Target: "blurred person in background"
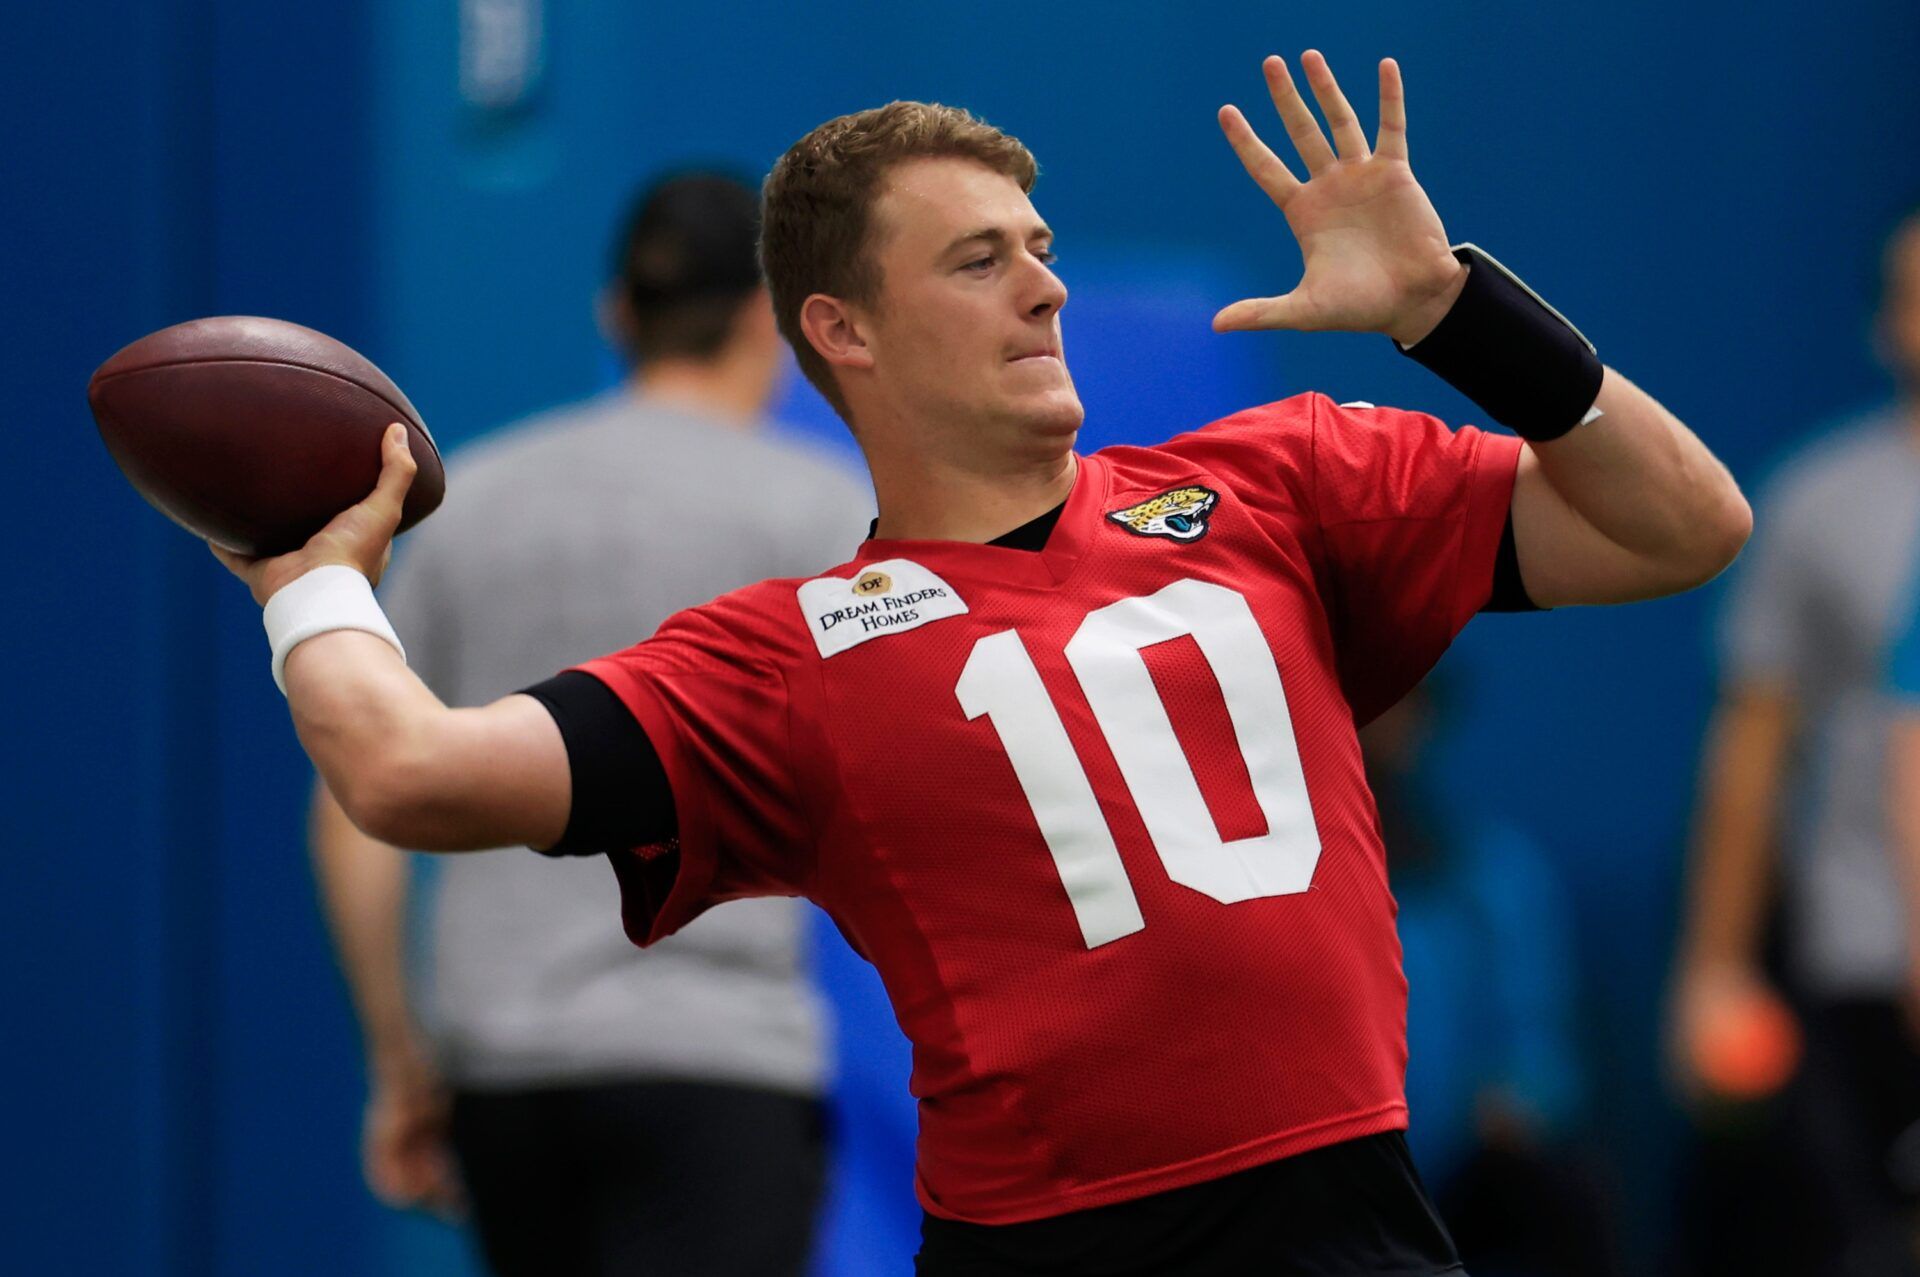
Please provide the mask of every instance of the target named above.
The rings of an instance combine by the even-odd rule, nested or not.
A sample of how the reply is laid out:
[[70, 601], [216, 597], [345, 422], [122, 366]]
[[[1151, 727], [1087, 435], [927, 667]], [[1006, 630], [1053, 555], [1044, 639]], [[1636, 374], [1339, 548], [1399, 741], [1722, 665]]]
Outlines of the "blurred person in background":
[[1903, 618], [1920, 534], [1920, 214], [1903, 221], [1884, 246], [1876, 344], [1898, 383], [1898, 400], [1819, 438], [1783, 469], [1757, 507], [1757, 535], [1737, 578], [1722, 632], [1722, 690], [1707, 741], [1686, 923], [1678, 953], [1672, 1041], [1675, 1064], [1695, 1099], [1713, 1099], [1720, 1054], [1767, 1054], [1762, 1026], [1783, 1015], [1766, 959], [1768, 920], [1776, 909], [1784, 930], [1777, 975], [1801, 1022], [1804, 1053], [1781, 1114], [1796, 1182], [1782, 1196], [1805, 1199], [1808, 1258], [1789, 1271], [1860, 1276], [1915, 1273], [1912, 1156], [1900, 1137], [1920, 1120], [1920, 1055], [1906, 1006], [1916, 986], [1910, 916], [1888, 846], [1885, 789], [1888, 708], [1881, 681], [1885, 656]]
[[[322, 785], [313, 810], [313, 846], [322, 892], [363, 1029], [370, 1087], [364, 1134], [365, 1175], [391, 1205], [469, 1206], [486, 1259], [501, 1274], [668, 1272], [690, 1276], [802, 1272], [825, 1166], [820, 1106], [827, 1065], [822, 1011], [803, 969], [804, 904], [769, 898], [719, 908], [648, 953], [633, 947], [605, 902], [613, 885], [605, 863], [478, 855], [440, 865], [431, 898], [430, 960], [418, 987], [407, 978], [408, 854], [358, 833]], [[382, 596], [422, 678], [451, 705], [486, 703], [562, 666], [623, 646], [677, 611], [766, 576], [794, 575], [852, 552], [873, 508], [868, 489], [812, 451], [770, 433], [764, 418], [785, 358], [756, 260], [758, 194], [732, 177], [693, 173], [663, 180], [640, 198], [618, 239], [602, 320], [634, 365], [628, 382], [596, 399], [539, 416], [474, 445], [454, 462], [445, 509], [409, 543]]]
[[1516, 826], [1466, 819], [1429, 772], [1433, 742], [1444, 733], [1447, 684], [1436, 675], [1363, 729], [1360, 735], [1368, 781], [1376, 799], [1398, 912], [1397, 920], [1408, 984], [1408, 1142], [1474, 1277], [1602, 1277], [1617, 1271], [1611, 1223], [1594, 1178], [1574, 1142], [1586, 1096], [1578, 1037], [1582, 982], [1573, 945], [1573, 921], [1559, 874], [1537, 845]]

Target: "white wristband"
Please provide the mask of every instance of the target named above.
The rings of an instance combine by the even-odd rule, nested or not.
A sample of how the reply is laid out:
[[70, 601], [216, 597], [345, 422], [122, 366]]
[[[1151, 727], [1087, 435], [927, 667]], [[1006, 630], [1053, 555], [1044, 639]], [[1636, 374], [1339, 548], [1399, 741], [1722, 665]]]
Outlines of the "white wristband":
[[285, 695], [284, 667], [289, 654], [299, 643], [323, 633], [345, 629], [360, 630], [379, 636], [391, 644], [404, 662], [406, 650], [375, 599], [368, 578], [352, 567], [335, 564], [312, 569], [274, 593], [265, 604], [263, 620], [272, 650], [272, 674], [277, 686]]

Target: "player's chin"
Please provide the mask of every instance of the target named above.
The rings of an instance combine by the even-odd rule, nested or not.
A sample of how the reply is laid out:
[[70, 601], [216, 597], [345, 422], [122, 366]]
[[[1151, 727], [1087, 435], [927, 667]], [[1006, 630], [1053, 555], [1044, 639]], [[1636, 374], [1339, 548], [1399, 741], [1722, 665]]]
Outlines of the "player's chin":
[[1020, 422], [1025, 432], [1037, 438], [1052, 439], [1064, 437], [1070, 442], [1084, 422], [1084, 409], [1071, 384], [1020, 397], [1014, 414]]

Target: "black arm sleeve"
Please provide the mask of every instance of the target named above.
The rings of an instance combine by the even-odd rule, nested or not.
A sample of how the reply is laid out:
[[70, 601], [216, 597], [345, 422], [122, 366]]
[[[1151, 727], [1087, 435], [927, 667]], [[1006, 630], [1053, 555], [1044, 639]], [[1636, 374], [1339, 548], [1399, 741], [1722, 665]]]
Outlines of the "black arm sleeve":
[[1491, 596], [1481, 612], [1518, 612], [1543, 610], [1528, 595], [1519, 568], [1512, 516], [1510, 511], [1507, 516], [1496, 558]]
[[522, 691], [546, 706], [559, 728], [568, 753], [572, 795], [568, 824], [560, 841], [541, 853], [552, 856], [581, 856], [615, 852], [668, 841], [676, 835], [677, 824], [672, 791], [663, 766], [645, 730], [618, 696], [601, 681], [581, 671], [567, 671]]

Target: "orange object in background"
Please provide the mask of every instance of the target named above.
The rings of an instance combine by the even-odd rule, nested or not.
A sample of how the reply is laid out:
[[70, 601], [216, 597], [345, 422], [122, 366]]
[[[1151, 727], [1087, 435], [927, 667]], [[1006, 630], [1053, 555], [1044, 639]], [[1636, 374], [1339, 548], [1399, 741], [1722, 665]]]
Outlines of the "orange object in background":
[[1755, 991], [1724, 999], [1706, 1017], [1693, 1041], [1693, 1070], [1705, 1088], [1724, 1098], [1755, 1101], [1775, 1094], [1791, 1079], [1800, 1061], [1803, 1046], [1799, 1024], [1781, 999], [1767, 991]]

